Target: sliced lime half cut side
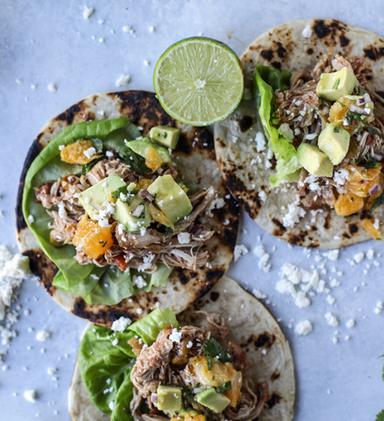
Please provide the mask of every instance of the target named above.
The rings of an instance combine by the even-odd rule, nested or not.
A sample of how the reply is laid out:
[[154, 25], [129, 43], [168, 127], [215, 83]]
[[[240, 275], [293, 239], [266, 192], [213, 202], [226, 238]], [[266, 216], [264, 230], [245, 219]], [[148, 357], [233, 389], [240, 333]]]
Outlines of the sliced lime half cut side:
[[183, 39], [169, 47], [157, 61], [154, 72], [154, 87], [158, 98], [165, 111], [173, 118], [183, 123], [198, 126], [205, 126], [225, 118], [235, 110], [241, 100], [244, 86], [242, 69], [238, 57], [229, 47], [213, 39], [201, 37]]

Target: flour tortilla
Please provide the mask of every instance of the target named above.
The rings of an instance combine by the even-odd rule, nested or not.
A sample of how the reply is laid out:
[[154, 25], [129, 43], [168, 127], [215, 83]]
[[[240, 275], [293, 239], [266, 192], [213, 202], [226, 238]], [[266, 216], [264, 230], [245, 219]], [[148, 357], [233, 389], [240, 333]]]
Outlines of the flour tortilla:
[[226, 272], [231, 261], [236, 240], [239, 214], [238, 207], [226, 189], [222, 180], [219, 168], [216, 162], [212, 134], [208, 129], [188, 126], [179, 126], [182, 134], [177, 148], [173, 156], [186, 183], [196, 185], [201, 189], [213, 186], [224, 201], [211, 211], [211, 215], [202, 216], [202, 222], [216, 230], [216, 234], [208, 241], [207, 246], [213, 258], [210, 267], [202, 268], [193, 272], [176, 268], [173, 272], [167, 286], [161, 289], [155, 289], [151, 292], [142, 292], [113, 306], [103, 305], [88, 305], [82, 298], [73, 296], [54, 287], [51, 282], [58, 268], [44, 255], [32, 234], [27, 227], [23, 217], [21, 205], [25, 175], [31, 163], [48, 142], [67, 126], [84, 120], [105, 119], [125, 116], [138, 126], [142, 127], [144, 135], [155, 125], [177, 125], [163, 110], [152, 92], [140, 91], [127, 91], [92, 95], [74, 105], [50, 121], [33, 142], [25, 161], [20, 181], [16, 213], [17, 219], [18, 242], [22, 253], [30, 257], [32, 271], [41, 278], [41, 283], [53, 298], [66, 309], [76, 315], [95, 323], [109, 326], [117, 319], [123, 316], [135, 320], [158, 306], [171, 308], [177, 313], [181, 312], [206, 293]]
[[[338, 248], [367, 240], [371, 238], [359, 225], [360, 216], [356, 215], [345, 218], [336, 215], [335, 210], [327, 210], [314, 217], [308, 214], [296, 226], [288, 228], [284, 226], [283, 219], [287, 212], [287, 204], [293, 203], [297, 190], [294, 183], [272, 189], [269, 185], [268, 178], [274, 171], [265, 167], [265, 152], [259, 153], [256, 149], [255, 135], [260, 129], [254, 100], [244, 100], [236, 112], [227, 119], [215, 125], [215, 145], [217, 158], [228, 187], [254, 220], [266, 231], [293, 244], [309, 247]], [[293, 21], [279, 26], [259, 36], [247, 49], [240, 59], [245, 73], [246, 88], [252, 90], [254, 74], [256, 64], [272, 65], [278, 68], [285, 68], [293, 71], [306, 68], [313, 68], [321, 56], [328, 53], [341, 53], [344, 57], [363, 56], [372, 68], [372, 87], [384, 98], [384, 39], [374, 33], [348, 25], [340, 21], [315, 19]], [[373, 215], [382, 218], [384, 214], [383, 208], [377, 208]], [[310, 37], [303, 37], [303, 29], [306, 34], [311, 33]], [[258, 167], [255, 162], [260, 158], [262, 162]]]
[[[262, 303], [242, 288], [233, 280], [225, 276], [220, 281], [194, 308], [220, 314], [224, 316], [232, 338], [236, 342], [246, 351], [249, 364], [247, 375], [249, 379], [258, 382], [264, 382], [268, 384], [270, 397], [266, 408], [258, 419], [260, 421], [289, 421], [293, 419], [295, 403], [295, 378], [293, 357], [288, 342], [275, 319]], [[92, 403], [82, 382], [77, 364], [76, 365], [68, 395], [68, 406], [72, 421], [106, 421], [110, 418], [99, 411]], [[190, 320], [190, 314], [188, 310], [179, 317], [182, 323], [183, 319]]]

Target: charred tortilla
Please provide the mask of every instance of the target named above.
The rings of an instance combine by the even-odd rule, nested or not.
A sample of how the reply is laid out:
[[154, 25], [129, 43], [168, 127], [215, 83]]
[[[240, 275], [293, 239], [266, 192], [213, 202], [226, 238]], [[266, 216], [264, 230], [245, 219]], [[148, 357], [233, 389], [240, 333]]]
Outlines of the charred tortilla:
[[[283, 222], [287, 212], [287, 205], [294, 202], [297, 192], [297, 185], [293, 183], [271, 188], [269, 178], [274, 172], [273, 159], [269, 169], [265, 164], [255, 165], [258, 158], [264, 162], [266, 152], [261, 153], [257, 149], [255, 138], [257, 132], [261, 131], [255, 103], [253, 99], [243, 101], [238, 110], [228, 119], [217, 124], [215, 128], [215, 143], [217, 158], [227, 184], [232, 193], [243, 205], [252, 218], [266, 231], [293, 244], [309, 247], [337, 248], [368, 240], [372, 237], [361, 227], [362, 213], [346, 217], [338, 216], [332, 208], [325, 209], [316, 215], [308, 213], [293, 226], [288, 226]], [[293, 21], [279, 26], [261, 35], [249, 46], [241, 57], [247, 88], [252, 91], [256, 65], [261, 64], [291, 71], [306, 69], [313, 69], [322, 57], [339, 53], [347, 60], [354, 56], [363, 57], [371, 72], [367, 77], [372, 90], [379, 96], [383, 97], [384, 67], [384, 39], [374, 33], [354, 27], [337, 20], [315, 20]], [[383, 208], [377, 207], [370, 216], [371, 220], [383, 218]]]
[[[295, 379], [293, 359], [288, 342], [275, 319], [263, 305], [234, 281], [227, 277], [223, 277], [219, 283], [204, 297], [199, 301], [195, 307], [182, 313], [178, 319], [183, 322], [198, 326], [198, 321], [193, 310], [201, 310], [208, 313], [218, 313], [224, 316], [226, 323], [230, 330], [231, 338], [246, 352], [249, 365], [247, 373], [248, 378], [259, 383], [264, 382], [268, 385], [269, 398], [258, 421], [288, 421], [293, 419], [295, 400]], [[77, 364], [76, 366], [68, 396], [68, 406], [72, 421], [98, 421], [110, 419], [94, 406], [81, 379]]]
[[211, 133], [206, 129], [198, 129], [188, 126], [181, 127], [181, 138], [174, 154], [177, 164], [181, 169], [183, 177], [187, 182], [196, 184], [202, 189], [213, 186], [223, 200], [222, 205], [215, 208], [209, 214], [203, 216], [203, 222], [212, 226], [216, 233], [208, 242], [207, 246], [212, 257], [209, 267], [192, 271], [178, 269], [174, 270], [166, 287], [148, 292], [141, 292], [115, 305], [88, 305], [82, 298], [73, 296], [54, 287], [51, 282], [58, 268], [45, 256], [27, 226], [22, 213], [22, 204], [24, 181], [29, 167], [41, 150], [59, 133], [68, 126], [83, 121], [126, 117], [134, 124], [142, 128], [145, 136], [153, 126], [162, 125], [176, 126], [175, 122], [162, 110], [153, 93], [142, 91], [121, 92], [92, 95], [74, 105], [50, 121], [33, 142], [26, 159], [20, 181], [17, 206], [17, 223], [18, 239], [21, 251], [30, 257], [32, 269], [36, 275], [40, 276], [41, 283], [51, 296], [66, 309], [76, 315], [92, 322], [109, 326], [115, 320], [122, 316], [128, 317], [134, 320], [151, 310], [156, 306], [169, 306], [176, 312], [182, 311], [208, 291], [225, 273], [231, 261], [233, 248], [235, 244], [238, 224], [238, 209], [222, 183], [219, 169], [215, 159], [215, 154]]

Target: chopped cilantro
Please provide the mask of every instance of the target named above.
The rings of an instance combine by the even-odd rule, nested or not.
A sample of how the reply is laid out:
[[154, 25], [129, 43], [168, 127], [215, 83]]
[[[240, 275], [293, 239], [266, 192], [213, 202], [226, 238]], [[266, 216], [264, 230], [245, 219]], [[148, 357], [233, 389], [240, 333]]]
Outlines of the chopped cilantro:
[[103, 159], [104, 158], [100, 157], [96, 159], [95, 159], [90, 162], [86, 164], [82, 165], [81, 173], [82, 175], [86, 175], [93, 167], [96, 163]]
[[230, 381], [228, 381], [217, 387], [216, 388], [216, 392], [220, 393], [224, 393], [230, 390], [232, 386]]
[[346, 116], [346, 117], [348, 121], [353, 121], [364, 122], [364, 115], [355, 112], [349, 111], [348, 112]]
[[114, 199], [118, 199], [121, 193], [126, 194], [127, 192], [127, 186], [125, 186], [127, 185], [123, 186], [113, 192], [112, 191], [112, 196]]
[[369, 160], [371, 161], [365, 161], [358, 164], [362, 165], [364, 168], [368, 169], [372, 168], [376, 168], [378, 164], [378, 162], [373, 160]]
[[232, 360], [231, 356], [216, 339], [210, 338], [203, 344], [203, 352], [207, 359], [208, 368], [211, 370], [212, 366], [213, 358], [221, 362], [228, 362]]

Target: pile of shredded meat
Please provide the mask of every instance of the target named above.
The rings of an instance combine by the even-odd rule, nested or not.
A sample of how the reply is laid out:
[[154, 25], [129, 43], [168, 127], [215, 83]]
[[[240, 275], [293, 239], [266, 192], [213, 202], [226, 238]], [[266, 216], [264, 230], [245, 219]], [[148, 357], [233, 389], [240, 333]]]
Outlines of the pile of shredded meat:
[[[168, 328], [163, 330], [158, 336], [156, 341], [150, 346], [136, 344], [133, 348], [137, 354], [137, 359], [131, 373], [131, 379], [134, 386], [134, 396], [131, 402], [131, 410], [136, 420], [146, 421], [169, 420], [159, 413], [155, 405], [157, 397], [156, 392], [160, 384], [176, 386], [191, 390], [199, 386], [198, 381], [188, 367], [189, 360], [194, 357], [203, 355], [203, 345], [206, 340], [213, 337], [226, 345], [226, 349], [231, 355], [234, 368], [242, 373], [243, 380], [240, 400], [236, 408], [228, 406], [222, 414], [215, 414], [209, 411], [209, 420], [216, 421], [232, 420], [247, 421], [257, 418], [261, 413], [268, 399], [268, 386], [264, 383], [256, 384], [255, 379], [247, 380], [245, 375], [247, 366], [246, 355], [242, 349], [235, 343], [230, 341], [228, 337], [229, 333], [220, 316], [211, 313], [199, 312], [205, 318], [208, 329], [187, 325], [177, 330], [177, 334], [180, 339], [175, 341], [173, 337], [175, 329]], [[198, 412], [207, 414], [208, 410], [186, 395], [186, 406], [192, 407]], [[144, 406], [148, 411], [143, 411]]]
[[[210, 258], [205, 244], [214, 234], [213, 230], [200, 222], [199, 217], [210, 208], [215, 198], [215, 190], [211, 187], [190, 196], [193, 209], [189, 215], [176, 223], [172, 231], [163, 229], [157, 224], [153, 224], [145, 230], [139, 233], [131, 233], [124, 230], [122, 226], [110, 219], [114, 232], [114, 245], [107, 250], [105, 254], [97, 259], [91, 259], [78, 247], [75, 259], [82, 264], [94, 263], [99, 266], [116, 265], [123, 270], [128, 267], [150, 273], [156, 269], [156, 263], [161, 262], [168, 266], [195, 270], [206, 265]], [[57, 246], [72, 244], [77, 225], [85, 212], [79, 201], [79, 194], [108, 176], [115, 174], [121, 177], [126, 183], [137, 182], [140, 178], [131, 168], [115, 156], [98, 162], [85, 175], [67, 175], [54, 182], [45, 184], [36, 189], [35, 194], [37, 199], [47, 211], [52, 219], [50, 226], [50, 239]], [[153, 201], [153, 196], [143, 187], [138, 194], [145, 200], [149, 202]], [[175, 168], [168, 168], [162, 173], [177, 176]], [[181, 233], [187, 234], [189, 240], [180, 242], [178, 236]]]

